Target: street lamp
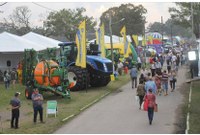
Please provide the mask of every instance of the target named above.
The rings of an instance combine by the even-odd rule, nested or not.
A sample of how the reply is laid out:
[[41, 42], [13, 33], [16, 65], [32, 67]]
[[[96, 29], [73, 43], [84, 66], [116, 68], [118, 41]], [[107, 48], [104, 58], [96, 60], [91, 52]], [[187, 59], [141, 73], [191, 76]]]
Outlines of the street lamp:
[[117, 24], [125, 20], [125, 18], [123, 18], [120, 20], [114, 23], [112, 23], [111, 12], [110, 14], [109, 27], [110, 34], [110, 38], [111, 50], [111, 58], [113, 70], [113, 74], [114, 72], [114, 62], [113, 49], [112, 35], [112, 25]]

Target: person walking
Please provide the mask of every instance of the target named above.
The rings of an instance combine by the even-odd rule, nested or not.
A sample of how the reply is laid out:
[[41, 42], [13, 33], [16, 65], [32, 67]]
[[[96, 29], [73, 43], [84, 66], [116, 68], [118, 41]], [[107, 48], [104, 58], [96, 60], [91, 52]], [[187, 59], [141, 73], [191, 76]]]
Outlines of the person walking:
[[151, 73], [152, 77], [154, 77], [156, 68], [155, 66], [155, 62], [153, 61], [151, 65]]
[[40, 118], [40, 122], [43, 123], [44, 123], [43, 120], [43, 107], [42, 106], [43, 102], [43, 98], [42, 94], [39, 94], [39, 90], [36, 88], [34, 91], [34, 93], [32, 95], [33, 108], [34, 112], [34, 117], [33, 121], [36, 125], [37, 119], [37, 115], [39, 111]]
[[161, 68], [162, 68], [160, 61], [159, 63], [159, 60], [155, 62], [155, 74], [159, 74], [160, 76], [161, 72]]
[[162, 75], [162, 88], [165, 92], [165, 96], [169, 95], [168, 94], [168, 73], [167, 75], [166, 71], [165, 69]]
[[148, 90], [151, 89], [154, 94], [156, 94], [157, 88], [155, 83], [152, 78], [151, 76], [149, 79], [145, 84], [145, 90], [147, 94], [148, 92]]
[[134, 85], [136, 89], [137, 87], [137, 69], [133, 64], [133, 66], [130, 72], [130, 76], [132, 81], [132, 89], [134, 89]]
[[11, 78], [13, 87], [15, 88], [15, 86], [17, 79], [17, 72], [15, 68], [13, 68], [11, 72]]
[[176, 77], [176, 73], [173, 69], [169, 75], [169, 78], [171, 90], [171, 92], [173, 92], [175, 88], [175, 84], [177, 80]]
[[142, 68], [141, 67], [142, 63], [140, 58], [139, 55], [137, 59], [138, 63], [137, 65], [138, 71]]
[[14, 96], [13, 100], [12, 98], [10, 102], [11, 108], [11, 128], [12, 128], [18, 129], [19, 127], [19, 123], [18, 125], [19, 121], [20, 111], [19, 109], [21, 106], [19, 97], [20, 93], [18, 92], [17, 91], [14, 95]]
[[119, 59], [119, 61], [117, 65], [119, 75], [122, 75], [122, 70], [124, 65], [123, 64]]
[[139, 107], [140, 105], [139, 109], [141, 109], [141, 106], [145, 95], [145, 91], [144, 82], [141, 80], [139, 83], [138, 87], [137, 88], [137, 96], [139, 96]]
[[5, 71], [4, 74], [4, 78], [5, 88], [8, 89], [10, 85], [11, 75], [10, 77], [9, 71]]
[[148, 109], [147, 110], [148, 114], [149, 124], [151, 125], [153, 120], [154, 114], [154, 107], [156, 104], [156, 96], [152, 93], [152, 89], [149, 89], [148, 92], [145, 97], [144, 100], [147, 100], [148, 104]]
[[157, 89], [157, 94], [161, 95], [161, 91], [162, 93], [161, 88], [161, 76], [157, 74], [155, 76], [155, 81]]

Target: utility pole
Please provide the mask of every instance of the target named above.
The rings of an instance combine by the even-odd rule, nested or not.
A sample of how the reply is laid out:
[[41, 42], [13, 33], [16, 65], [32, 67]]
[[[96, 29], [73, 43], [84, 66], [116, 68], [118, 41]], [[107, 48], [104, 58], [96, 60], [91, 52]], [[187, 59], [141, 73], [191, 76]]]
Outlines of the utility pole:
[[161, 19], [162, 31], [162, 47], [163, 45], [163, 17], [161, 15]]
[[191, 17], [192, 25], [191, 23], [192, 27], [192, 30], [191, 35], [192, 33], [191, 37], [192, 35], [192, 41], [193, 39], [193, 28], [194, 30], [193, 26], [194, 28], [193, 24], [194, 26], [193, 19], [193, 3], [191, 1]]
[[171, 24], [171, 43], [173, 46], [173, 40], [172, 27], [172, 22]]

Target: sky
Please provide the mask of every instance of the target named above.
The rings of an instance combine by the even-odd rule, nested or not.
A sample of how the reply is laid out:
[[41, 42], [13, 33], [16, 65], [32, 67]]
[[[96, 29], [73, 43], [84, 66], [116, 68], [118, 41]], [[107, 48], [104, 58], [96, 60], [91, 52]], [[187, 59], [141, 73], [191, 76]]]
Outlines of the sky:
[[[136, 5], [136, 6], [140, 4], [144, 6], [143, 7], [147, 9], [146, 20], [147, 22], [146, 27], [147, 25], [148, 27], [149, 23], [157, 22], [161, 22], [161, 16], [163, 16], [163, 21], [165, 22], [169, 17], [170, 19], [170, 15], [168, 12], [169, 7], [176, 7], [175, 3], [171, 2], [145, 2], [141, 3], [137, 2], [126, 2], [120, 3], [119, 1], [117, 2], [33, 2], [35, 3], [29, 2], [9, 2], [2, 6], [0, 6], [0, 22], [2, 22], [3, 18], [7, 18], [13, 11], [16, 7], [21, 6], [27, 6], [31, 11], [31, 16], [30, 21], [32, 26], [42, 26], [43, 22], [43, 20], [45, 20], [48, 15], [48, 13], [54, 10], [58, 11], [64, 8], [71, 8], [71, 9], [83, 7], [86, 9], [85, 15], [88, 15], [89, 17], [93, 16], [93, 18], [97, 21], [99, 21], [99, 19], [102, 13], [108, 9], [112, 7], [119, 6], [122, 4], [130, 3]], [[46, 7], [50, 9], [52, 10], [50, 10], [43, 8], [35, 4], [38, 4]], [[0, 2], [0, 4], [4, 3], [5, 2]]]

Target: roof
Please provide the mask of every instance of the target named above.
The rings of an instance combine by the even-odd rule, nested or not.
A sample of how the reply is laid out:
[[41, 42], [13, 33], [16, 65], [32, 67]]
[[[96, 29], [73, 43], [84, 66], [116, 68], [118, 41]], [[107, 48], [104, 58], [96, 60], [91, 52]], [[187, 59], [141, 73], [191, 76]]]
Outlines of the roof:
[[7, 32], [4, 32], [0, 34], [0, 52], [23, 52], [25, 48], [26, 49], [35, 49], [37, 51], [46, 49], [46, 47], [42, 45], [38, 44], [35, 43], [25, 39], [21, 37]]
[[36, 43], [39, 44], [46, 46], [46, 48], [52, 48], [54, 47], [59, 48], [58, 44], [63, 42], [47, 37], [33, 32], [30, 32], [22, 36], [24, 38], [31, 41]]

